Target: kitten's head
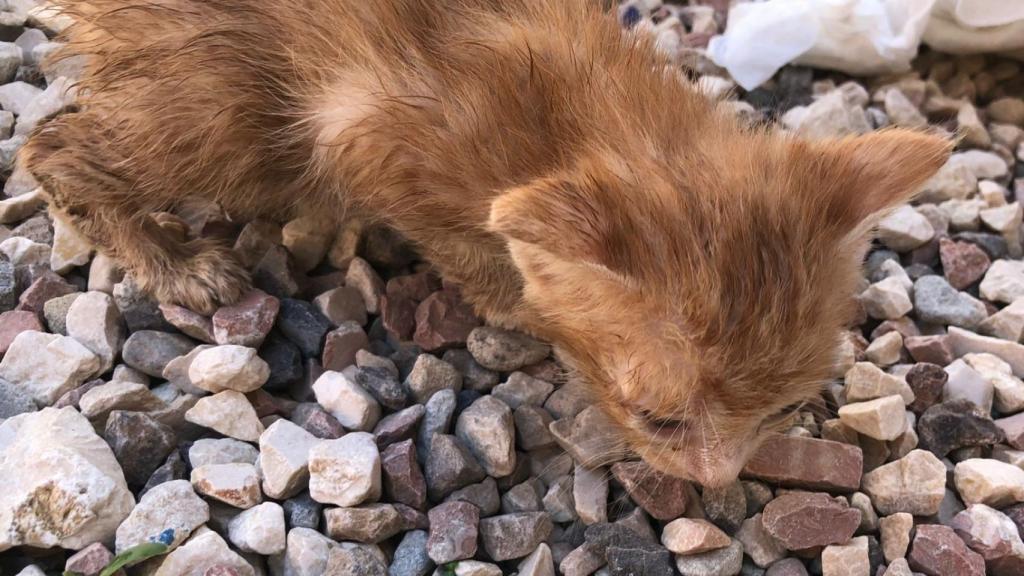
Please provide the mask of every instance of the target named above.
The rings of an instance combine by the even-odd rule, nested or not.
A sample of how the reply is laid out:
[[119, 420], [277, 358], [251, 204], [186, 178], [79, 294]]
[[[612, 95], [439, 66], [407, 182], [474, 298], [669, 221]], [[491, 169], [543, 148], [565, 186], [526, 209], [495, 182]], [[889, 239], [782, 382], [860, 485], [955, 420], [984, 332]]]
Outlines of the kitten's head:
[[589, 386], [630, 447], [656, 468], [714, 486], [732, 481], [764, 435], [788, 409], [816, 396], [832, 368], [842, 327], [852, 318], [853, 295], [872, 224], [879, 214], [904, 202], [945, 162], [951, 148], [946, 140], [909, 131], [891, 130], [855, 138], [815, 143], [757, 133], [667, 162], [621, 158], [620, 154], [594, 153], [564, 174], [507, 192], [493, 203], [490, 226], [508, 240], [510, 251], [525, 280], [525, 299], [539, 317], [538, 330], [553, 341], [566, 361]]

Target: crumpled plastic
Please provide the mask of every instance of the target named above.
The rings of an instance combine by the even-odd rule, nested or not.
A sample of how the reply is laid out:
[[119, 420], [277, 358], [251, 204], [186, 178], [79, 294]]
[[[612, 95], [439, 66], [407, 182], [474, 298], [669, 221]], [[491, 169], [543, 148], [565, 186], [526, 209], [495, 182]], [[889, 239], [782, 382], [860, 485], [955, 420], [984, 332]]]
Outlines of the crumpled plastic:
[[957, 54], [995, 52], [1024, 57], [1024, 2], [1007, 0], [771, 0], [736, 4], [730, 11], [726, 33], [711, 39], [707, 53], [716, 64], [727, 69], [736, 81], [746, 89], [753, 89], [769, 79], [785, 64], [792, 63], [842, 71], [854, 75], [871, 75], [907, 71], [922, 41], [938, 50]]

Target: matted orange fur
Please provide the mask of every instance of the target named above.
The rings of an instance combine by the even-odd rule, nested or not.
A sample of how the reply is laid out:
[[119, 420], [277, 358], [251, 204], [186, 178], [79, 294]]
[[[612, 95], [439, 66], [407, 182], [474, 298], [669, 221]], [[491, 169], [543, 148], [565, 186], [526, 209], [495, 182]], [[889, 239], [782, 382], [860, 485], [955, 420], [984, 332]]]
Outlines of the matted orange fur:
[[191, 195], [214, 199], [238, 217], [281, 217], [298, 208], [358, 216], [389, 224], [408, 237], [490, 322], [523, 329], [551, 341], [619, 428], [617, 435], [657, 468], [714, 485], [733, 480], [775, 413], [818, 393], [833, 361], [874, 216], [904, 201], [945, 162], [951, 144], [939, 138], [899, 129], [836, 141], [808, 142], [745, 126], [690, 87], [648, 39], [628, 34], [589, 0], [60, 0], [75, 22], [66, 33], [70, 52], [88, 55], [79, 108], [39, 128], [23, 151], [23, 161], [45, 188], [58, 215], [120, 261], [154, 296], [207, 313], [247, 288], [247, 274], [229, 249], [205, 238], [182, 242], [150, 217]]

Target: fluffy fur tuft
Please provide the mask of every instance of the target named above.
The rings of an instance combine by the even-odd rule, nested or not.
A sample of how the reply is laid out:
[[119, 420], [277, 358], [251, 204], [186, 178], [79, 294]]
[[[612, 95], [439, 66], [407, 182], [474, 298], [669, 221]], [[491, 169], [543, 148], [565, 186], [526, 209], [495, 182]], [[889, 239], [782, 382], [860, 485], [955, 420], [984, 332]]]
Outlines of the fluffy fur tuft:
[[624, 32], [590, 0], [292, 0], [60, 0], [76, 23], [67, 31], [68, 53], [86, 56], [80, 107], [37, 130], [22, 158], [47, 191], [58, 214], [119, 260], [156, 296], [206, 312], [235, 299], [246, 287], [246, 272], [228, 249], [206, 240], [180, 241], [150, 216], [194, 195], [215, 200], [236, 217], [280, 217], [299, 207], [378, 220], [400, 230], [492, 322], [518, 327], [550, 340], [589, 386], [634, 449], [659, 468], [713, 484], [732, 480], [773, 413], [815, 395], [833, 360], [873, 216], [905, 201], [944, 162], [951, 146], [939, 138], [898, 130], [830, 142], [807, 142], [744, 127], [694, 90], [647, 39]]

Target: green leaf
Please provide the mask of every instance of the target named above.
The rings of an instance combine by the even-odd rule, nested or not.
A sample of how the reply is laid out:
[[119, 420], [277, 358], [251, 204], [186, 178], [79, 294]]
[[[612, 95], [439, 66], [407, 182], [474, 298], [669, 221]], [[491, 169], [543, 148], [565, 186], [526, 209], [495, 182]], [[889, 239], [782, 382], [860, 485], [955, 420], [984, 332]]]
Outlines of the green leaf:
[[164, 554], [170, 549], [166, 544], [159, 542], [147, 542], [128, 549], [113, 558], [111, 562], [100, 572], [100, 576], [112, 576], [119, 570], [124, 567], [136, 564], [153, 557]]

